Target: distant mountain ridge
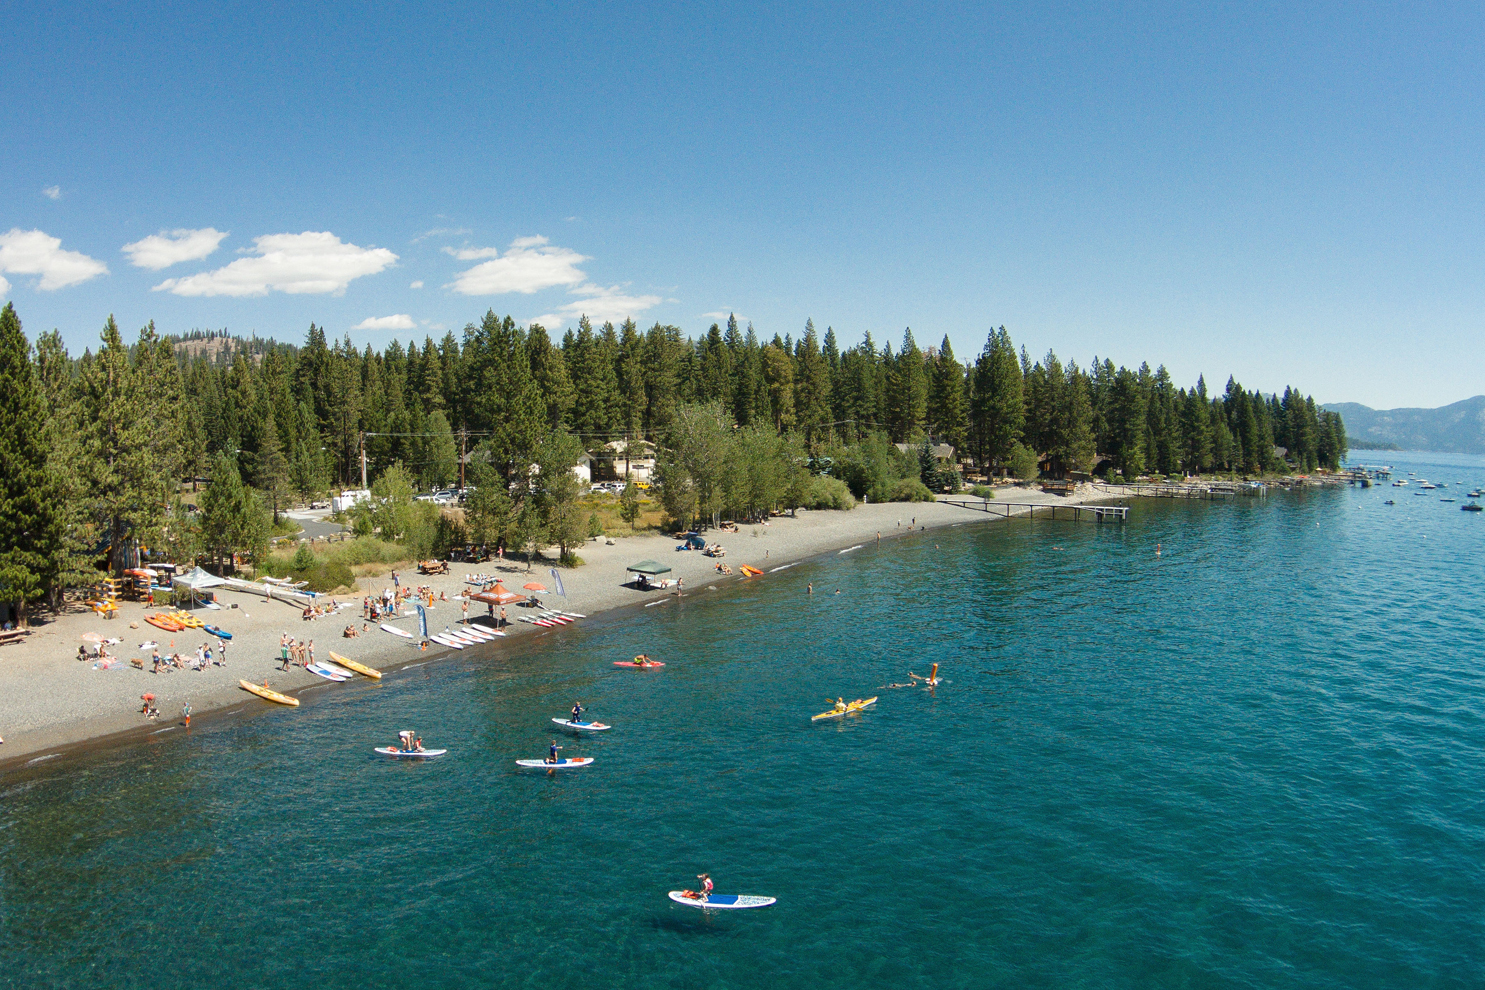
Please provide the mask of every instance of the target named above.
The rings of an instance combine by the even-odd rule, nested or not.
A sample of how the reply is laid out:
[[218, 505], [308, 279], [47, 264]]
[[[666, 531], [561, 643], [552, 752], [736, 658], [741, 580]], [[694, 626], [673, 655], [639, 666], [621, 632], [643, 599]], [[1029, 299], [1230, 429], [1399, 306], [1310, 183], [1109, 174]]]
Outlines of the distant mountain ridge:
[[1379, 411], [1357, 403], [1324, 404], [1323, 408], [1342, 415], [1350, 446], [1355, 449], [1393, 449], [1485, 455], [1485, 395], [1478, 395], [1437, 409], [1405, 408]]

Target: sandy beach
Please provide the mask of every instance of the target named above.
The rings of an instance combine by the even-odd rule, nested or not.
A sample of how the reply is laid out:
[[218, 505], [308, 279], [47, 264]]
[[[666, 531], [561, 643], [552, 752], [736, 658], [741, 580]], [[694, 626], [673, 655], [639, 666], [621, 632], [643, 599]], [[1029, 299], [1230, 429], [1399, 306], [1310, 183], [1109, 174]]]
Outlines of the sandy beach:
[[[179, 725], [183, 704], [192, 706], [192, 721], [266, 703], [239, 688], [241, 678], [290, 694], [327, 682], [301, 668], [282, 670], [278, 642], [282, 633], [314, 642], [316, 659], [327, 659], [331, 650], [384, 672], [456, 652], [431, 643], [425, 653], [414, 641], [388, 634], [373, 624], [358, 639], [341, 636], [346, 624], [362, 625], [359, 595], [341, 614], [305, 622], [297, 605], [218, 588], [219, 610], [200, 609], [195, 614], [233, 634], [225, 665], [154, 673], [141, 643], [158, 641], [163, 652], [191, 653], [208, 638], [200, 629], [171, 634], [142, 621], [157, 609], [134, 602], [121, 603], [118, 618], [105, 621], [90, 612], [71, 612], [40, 626], [22, 643], [0, 647], [0, 738], [0, 767], [39, 760], [78, 744], [126, 742]], [[906, 537], [949, 525], [1006, 522], [1005, 517], [940, 502], [861, 505], [850, 511], [805, 511], [731, 533], [707, 533], [708, 540], [722, 543], [734, 573], [742, 563], [767, 571], [858, 544]], [[625, 606], [639, 609], [676, 591], [640, 591], [625, 583], [627, 566], [648, 558], [670, 566], [688, 595], [719, 582], [743, 580], [716, 572], [717, 560], [695, 552], [675, 552], [676, 540], [670, 536], [648, 535], [587, 542], [579, 551], [583, 566], [560, 572], [568, 596], [540, 595], [548, 605], [589, 616]], [[499, 575], [513, 591], [530, 579], [551, 586], [547, 563], [536, 562], [529, 573], [521, 562], [488, 561], [479, 565], [452, 563], [446, 576], [399, 575], [404, 584], [427, 585], [451, 599], [469, 588], [464, 582], [470, 573]], [[1109, 500], [1107, 496], [1084, 487], [1066, 497], [1019, 489], [1001, 490], [1001, 501], [1065, 505]], [[82, 635], [91, 632], [122, 641], [109, 650], [124, 662], [106, 670], [76, 659]], [[476, 649], [495, 652], [515, 638], [543, 634], [549, 630], [516, 620], [529, 610], [508, 607], [508, 638]], [[460, 624], [460, 602], [439, 600], [428, 614], [430, 633]], [[150, 721], [140, 711], [144, 692], [153, 694], [162, 717]], [[415, 633], [416, 615], [405, 615], [393, 624]], [[369, 582], [376, 593], [392, 582], [389, 576]], [[469, 616], [484, 616], [485, 607], [474, 603]], [[132, 657], [145, 661], [143, 671], [127, 663]]]

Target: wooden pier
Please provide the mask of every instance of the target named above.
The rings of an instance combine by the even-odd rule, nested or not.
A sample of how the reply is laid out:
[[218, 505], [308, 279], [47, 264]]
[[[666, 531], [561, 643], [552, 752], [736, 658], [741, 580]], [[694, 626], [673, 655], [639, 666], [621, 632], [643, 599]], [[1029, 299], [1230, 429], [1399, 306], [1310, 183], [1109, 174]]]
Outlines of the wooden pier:
[[1265, 494], [1263, 485], [1255, 487], [1245, 483], [1225, 482], [1211, 482], [1199, 485], [1173, 484], [1112, 484], [1098, 483], [1091, 486], [1100, 494], [1136, 497], [1181, 498], [1207, 500], [1227, 498], [1243, 495]]
[[964, 499], [942, 499], [938, 502], [1009, 518], [1016, 516], [1025, 516], [1031, 519], [1058, 519], [1078, 521], [1089, 520], [1099, 523], [1127, 521], [1129, 508], [1125, 506], [1087, 505], [1078, 504], [1068, 505], [1034, 502], [1011, 502], [996, 500]]

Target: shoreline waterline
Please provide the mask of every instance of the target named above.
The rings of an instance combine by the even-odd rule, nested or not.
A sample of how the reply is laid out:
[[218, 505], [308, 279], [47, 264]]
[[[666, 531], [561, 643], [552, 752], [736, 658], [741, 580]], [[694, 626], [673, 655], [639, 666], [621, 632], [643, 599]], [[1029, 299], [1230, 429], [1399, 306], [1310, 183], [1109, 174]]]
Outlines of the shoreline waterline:
[[[279, 629], [311, 638], [325, 630], [315, 658], [326, 660], [331, 649], [387, 673], [464, 654], [432, 643], [425, 652], [375, 627], [354, 640], [340, 637], [341, 625], [363, 623], [359, 610], [325, 618], [306, 631], [295, 612], [265, 614], [271, 603], [247, 594], [224, 591], [218, 597], [259, 612], [251, 618], [243, 607], [220, 611], [224, 627], [237, 615], [248, 617], [252, 628], [240, 624], [228, 649], [229, 666], [210, 668], [211, 683], [191, 682], [194, 671], [175, 671], [167, 685], [169, 697], [154, 674], [142, 681], [127, 663], [119, 670], [95, 671], [70, 656], [83, 629], [101, 629], [126, 639], [160, 632], [147, 625], [115, 632], [113, 624], [85, 614], [68, 614], [54, 620], [28, 642], [0, 653], [0, 694], [26, 699], [7, 710], [7, 722], [45, 701], [49, 710], [33, 717], [39, 723], [18, 729], [0, 723], [0, 775], [55, 758], [138, 744], [188, 731], [172, 706], [190, 703], [193, 727], [276, 708], [246, 696], [237, 679], [268, 680], [276, 691], [313, 701], [312, 689], [340, 687], [297, 667], [283, 672], [275, 644]], [[698, 593], [722, 581], [766, 580], [769, 572], [874, 544], [879, 531], [883, 541], [954, 526], [1013, 520], [1022, 514], [997, 515], [938, 502], [861, 505], [847, 512], [811, 511], [773, 518], [768, 526], [744, 526], [738, 534], [719, 534], [729, 554], [720, 561], [695, 552], [675, 553], [675, 539], [659, 535], [617, 538], [614, 546], [589, 542], [579, 552], [589, 558], [582, 567], [561, 572], [569, 594], [563, 607], [589, 617], [622, 615], [624, 608], [647, 609], [673, 600], [674, 590], [642, 592], [621, 584], [627, 565], [648, 556], [673, 566], [686, 595]], [[399, 575], [403, 584], [427, 585], [448, 595], [465, 589], [464, 575], [503, 566], [508, 582], [545, 577], [546, 563], [526, 568], [492, 560], [481, 564], [453, 564], [447, 576]], [[1128, 500], [1086, 490], [1067, 497], [1017, 489], [1009, 501], [1054, 505], [1108, 503]], [[520, 609], [512, 608], [506, 638], [472, 648], [476, 656], [555, 631], [516, 621]], [[94, 676], [127, 678], [129, 684], [158, 695], [161, 720], [142, 724], [135, 692], [119, 692], [117, 682], [88, 682]], [[724, 577], [713, 569], [718, 562], [755, 564], [766, 572], [763, 578]], [[446, 621], [443, 610], [457, 608], [451, 599], [429, 614], [429, 628], [458, 625], [456, 612]], [[44, 694], [49, 687], [59, 687], [56, 677], [68, 682], [62, 699]], [[128, 703], [130, 710], [98, 712], [99, 703]], [[185, 640], [194, 630], [173, 635]], [[390, 585], [390, 576], [375, 583]]]

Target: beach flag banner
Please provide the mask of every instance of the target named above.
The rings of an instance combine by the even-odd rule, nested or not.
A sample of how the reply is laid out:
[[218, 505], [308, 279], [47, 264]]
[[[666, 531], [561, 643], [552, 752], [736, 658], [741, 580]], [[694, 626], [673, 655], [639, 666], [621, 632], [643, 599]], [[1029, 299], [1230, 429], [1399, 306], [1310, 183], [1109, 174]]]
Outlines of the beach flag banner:
[[552, 568], [548, 570], [553, 581], [556, 593], [565, 598], [566, 594], [562, 579], [556, 568]]
[[419, 636], [424, 639], [427, 639], [429, 635], [428, 630], [425, 606], [420, 603], [417, 606]]

